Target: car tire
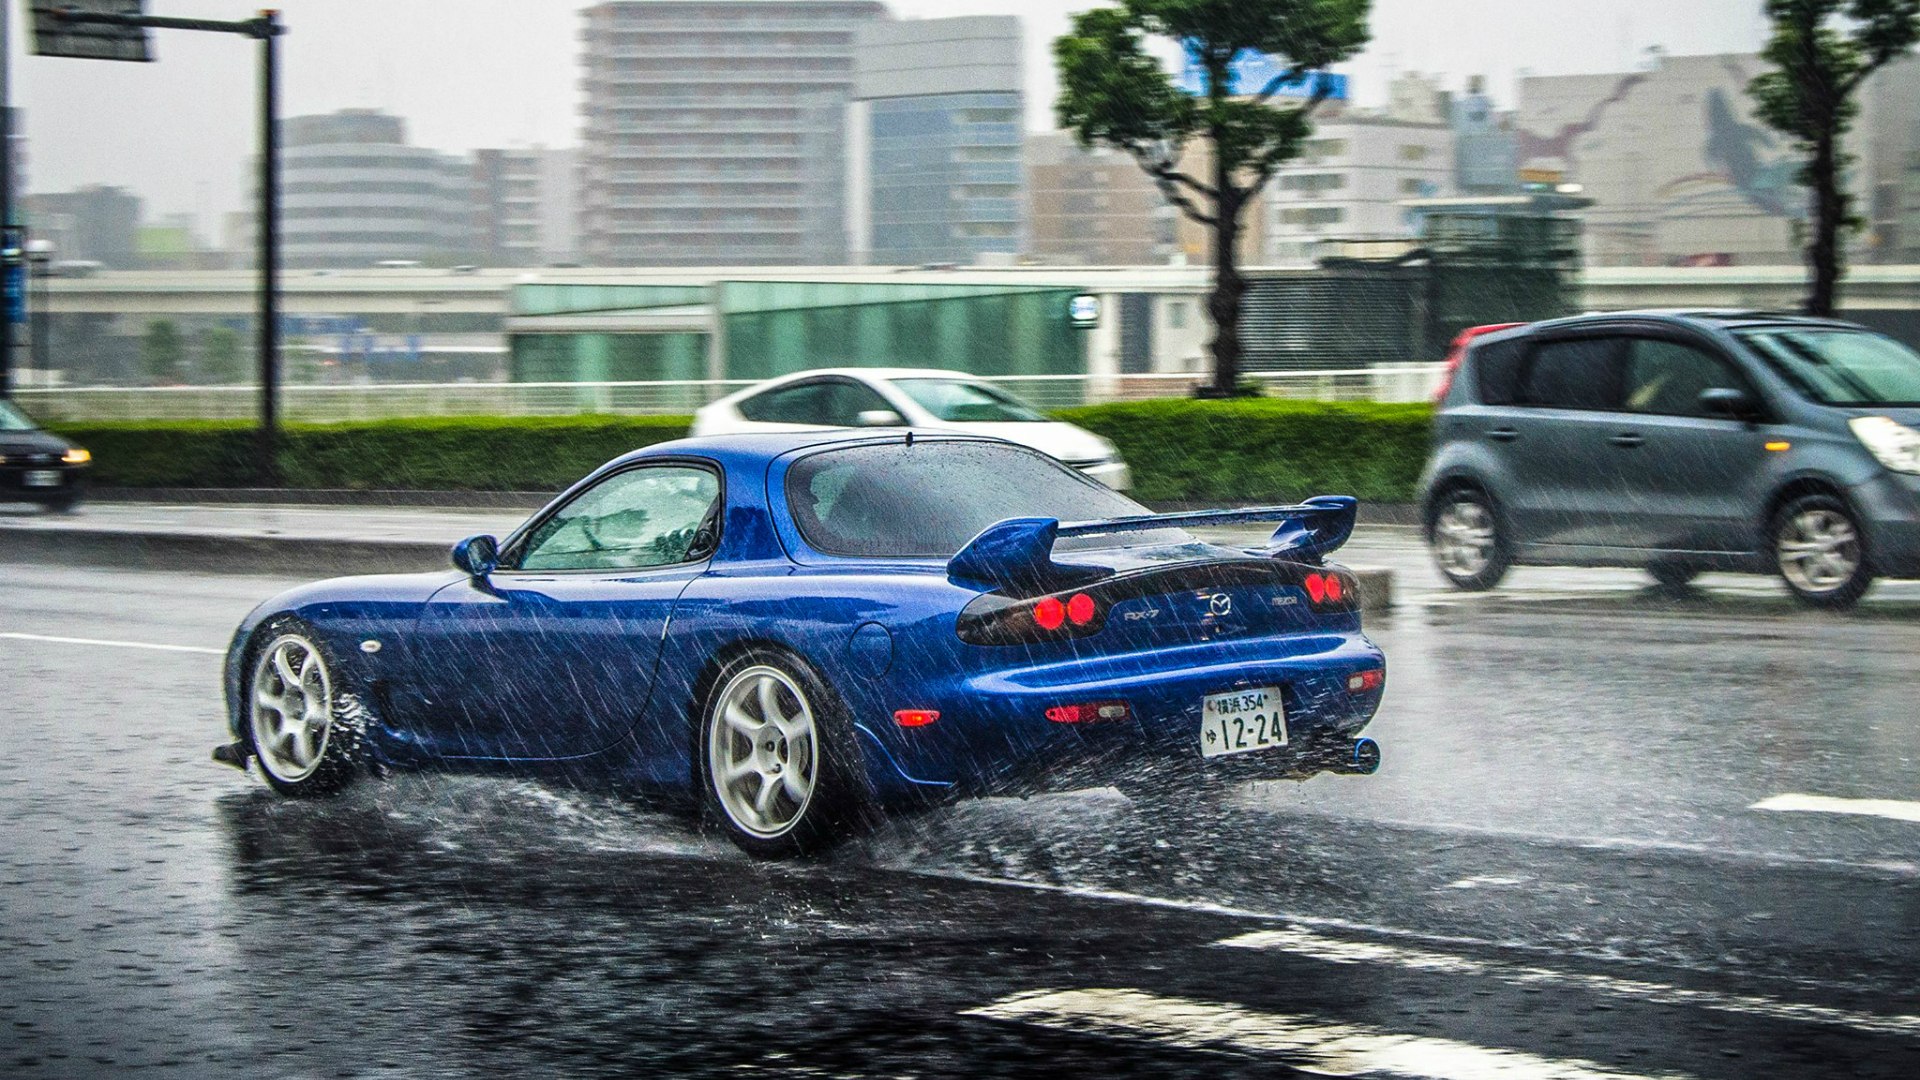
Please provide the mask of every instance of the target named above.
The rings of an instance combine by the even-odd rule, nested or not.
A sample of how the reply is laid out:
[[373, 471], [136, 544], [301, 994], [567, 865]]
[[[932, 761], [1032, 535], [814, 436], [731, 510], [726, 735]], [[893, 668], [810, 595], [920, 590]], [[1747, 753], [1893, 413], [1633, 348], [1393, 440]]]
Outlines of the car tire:
[[64, 514], [72, 512], [75, 508], [79, 501], [77, 496], [66, 496], [42, 501], [41, 506], [48, 512], [54, 514]]
[[733, 657], [719, 670], [701, 704], [695, 752], [701, 807], [742, 850], [757, 858], [775, 859], [818, 854], [849, 838], [864, 825], [868, 803], [865, 775], [848, 717], [837, 696], [807, 663], [783, 651], [760, 648]]
[[1866, 594], [1874, 579], [1864, 534], [1852, 510], [1842, 499], [1826, 494], [1810, 494], [1792, 500], [1775, 515], [1768, 535], [1779, 576], [1798, 600], [1812, 607], [1826, 609], [1850, 609]]
[[261, 628], [246, 656], [241, 702], [244, 710], [243, 740], [267, 782], [275, 791], [292, 798], [334, 795], [349, 785], [363, 772], [366, 723], [364, 710], [356, 696], [342, 691], [343, 669], [310, 626], [297, 619], [281, 618]]
[[1445, 493], [1436, 502], [1429, 521], [1428, 538], [1435, 565], [1452, 586], [1463, 591], [1486, 591], [1497, 587], [1511, 568], [1511, 554], [1495, 508], [1487, 496], [1476, 488], [1456, 488]]
[[1669, 596], [1684, 596], [1690, 593], [1692, 582], [1699, 576], [1700, 570], [1696, 567], [1676, 562], [1656, 562], [1647, 567], [1648, 572], [1654, 580], [1658, 591]]

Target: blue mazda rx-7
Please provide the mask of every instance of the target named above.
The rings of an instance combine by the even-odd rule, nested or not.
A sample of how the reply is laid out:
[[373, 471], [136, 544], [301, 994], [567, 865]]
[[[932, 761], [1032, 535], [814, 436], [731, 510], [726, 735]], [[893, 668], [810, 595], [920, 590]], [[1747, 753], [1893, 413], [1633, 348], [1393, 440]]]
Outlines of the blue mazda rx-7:
[[[1362, 632], [1355, 578], [1324, 558], [1352, 533], [1355, 501], [1331, 496], [1284, 508], [1158, 515], [1039, 452], [993, 440], [912, 433], [823, 431], [685, 440], [646, 448], [605, 464], [502, 541], [477, 536], [455, 547], [452, 571], [339, 579], [295, 589], [262, 605], [238, 627], [224, 669], [233, 742], [214, 754], [231, 765], [256, 761], [269, 785], [288, 795], [330, 794], [370, 768], [532, 771], [692, 795], [747, 852], [772, 857], [816, 849], [849, 832], [869, 807], [929, 796], [1115, 784], [1128, 791], [1174, 791], [1213, 780], [1373, 772], [1379, 748], [1357, 735], [1377, 710], [1384, 688], [1384, 656]], [[1266, 547], [1239, 550], [1206, 542], [1187, 530], [1251, 522], [1277, 526]]]

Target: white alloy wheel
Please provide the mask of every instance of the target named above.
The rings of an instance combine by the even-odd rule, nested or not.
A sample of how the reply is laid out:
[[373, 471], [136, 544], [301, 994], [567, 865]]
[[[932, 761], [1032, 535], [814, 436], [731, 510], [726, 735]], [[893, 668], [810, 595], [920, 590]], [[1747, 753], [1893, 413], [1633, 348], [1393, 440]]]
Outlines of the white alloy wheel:
[[708, 775], [720, 807], [735, 827], [752, 837], [769, 840], [784, 837], [803, 820], [815, 794], [820, 772], [819, 731], [813, 708], [797, 679], [776, 667], [761, 664], [745, 668], [732, 676], [713, 700], [707, 735]]
[[1861, 565], [1862, 549], [1858, 531], [1843, 513], [1824, 507], [1810, 507], [1794, 515], [1780, 532], [1777, 541], [1777, 555], [1781, 573], [1797, 591], [1809, 594], [1832, 593], [1851, 584]]
[[258, 654], [252, 678], [250, 711], [252, 742], [262, 768], [284, 784], [296, 784], [311, 777], [324, 763], [334, 721], [332, 677], [317, 645], [299, 634], [282, 634]]
[[1452, 578], [1473, 579], [1487, 571], [1495, 556], [1497, 537], [1495, 524], [1489, 508], [1477, 500], [1457, 496], [1442, 509], [1435, 522], [1433, 542], [1435, 559]]

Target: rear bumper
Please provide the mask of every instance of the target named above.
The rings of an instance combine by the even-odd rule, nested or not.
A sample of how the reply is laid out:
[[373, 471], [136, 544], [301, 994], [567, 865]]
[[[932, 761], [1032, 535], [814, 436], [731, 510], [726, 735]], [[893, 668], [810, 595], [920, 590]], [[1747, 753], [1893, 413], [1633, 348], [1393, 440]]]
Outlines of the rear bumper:
[[1115, 490], [1122, 491], [1132, 490], [1132, 481], [1130, 467], [1120, 460], [1078, 468], [1082, 474]]
[[[962, 678], [932, 705], [942, 713], [937, 723], [921, 728], [870, 727], [886, 750], [885, 761], [872, 763], [897, 776], [876, 776], [886, 787], [937, 785], [967, 792], [1001, 792], [1098, 785], [1163, 767], [1186, 771], [1198, 777], [1279, 778], [1324, 770], [1327, 755], [1344, 752], [1377, 711], [1384, 688], [1353, 694], [1346, 687], [1350, 675], [1385, 667], [1383, 654], [1362, 633], [1348, 631], [1199, 644], [1136, 655], [1007, 668]], [[1289, 745], [1209, 760], [1201, 754], [1201, 702], [1206, 695], [1266, 687], [1280, 687], [1287, 723]], [[1047, 710], [1063, 704], [1126, 701], [1133, 715], [1125, 721], [1062, 724], [1047, 720]]]

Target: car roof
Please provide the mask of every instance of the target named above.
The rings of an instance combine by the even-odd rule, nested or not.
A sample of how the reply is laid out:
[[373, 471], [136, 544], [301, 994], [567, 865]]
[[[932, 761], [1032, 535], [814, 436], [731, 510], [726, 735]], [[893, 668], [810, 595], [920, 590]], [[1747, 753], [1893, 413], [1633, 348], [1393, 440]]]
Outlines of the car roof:
[[983, 381], [979, 376], [954, 370], [898, 367], [836, 367], [811, 369], [775, 377], [740, 389], [715, 403], [731, 403], [791, 383], [819, 377], [838, 376], [869, 382], [908, 378], [930, 378], [953, 379], [975, 382]]
[[653, 444], [628, 453], [610, 462], [609, 466], [656, 458], [689, 455], [713, 458], [729, 465], [746, 466], [765, 463], [796, 450], [879, 444], [902, 441], [911, 433], [915, 442], [1007, 442], [985, 436], [945, 431], [927, 431], [904, 428], [848, 429], [824, 428], [798, 431], [753, 432], [699, 436]]
[[1766, 325], [1794, 325], [1852, 329], [1864, 329], [1856, 324], [1842, 320], [1817, 318], [1797, 314], [1735, 308], [1671, 308], [1667, 309], [1643, 309], [1609, 312], [1592, 312], [1570, 317], [1534, 323], [1524, 328], [1526, 333], [1548, 330], [1621, 322], [1667, 322], [1698, 325], [1710, 328], [1733, 328]]

